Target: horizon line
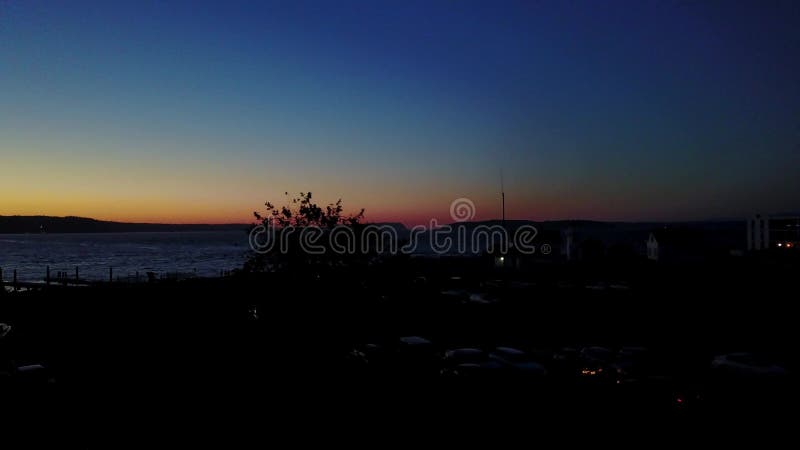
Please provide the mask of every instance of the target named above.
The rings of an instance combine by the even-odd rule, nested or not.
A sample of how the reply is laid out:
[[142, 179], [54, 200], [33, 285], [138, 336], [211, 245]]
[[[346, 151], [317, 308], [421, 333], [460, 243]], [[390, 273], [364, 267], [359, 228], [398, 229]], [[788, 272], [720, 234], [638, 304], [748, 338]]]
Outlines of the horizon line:
[[[16, 214], [12, 215], [6, 215], [0, 214], [0, 218], [8, 217], [27, 218], [78, 219], [109, 223], [132, 225], [177, 226], [248, 226], [258, 223], [257, 221], [249, 222], [161, 222], [146, 221], [142, 222], [101, 219], [90, 217], [70, 215], [62, 216], [47, 215], [43, 214], [25, 215]], [[536, 223], [559, 222], [583, 222], [610, 223], [648, 224], [661, 223], [665, 224], [676, 223], [723, 222], [729, 222], [746, 221], [748, 216], [743, 217], [734, 217], [674, 220], [644, 220], [640, 219], [630, 220], [605, 220], [578, 218], [536, 220], [532, 219], [505, 219], [506, 222], [529, 222]], [[440, 225], [453, 225], [466, 223], [503, 222], [501, 218], [476, 220], [444, 222]], [[400, 220], [380, 220], [378, 221], [365, 221], [364, 224], [400, 224], [408, 228], [415, 226]], [[785, 212], [777, 215], [786, 215]]]

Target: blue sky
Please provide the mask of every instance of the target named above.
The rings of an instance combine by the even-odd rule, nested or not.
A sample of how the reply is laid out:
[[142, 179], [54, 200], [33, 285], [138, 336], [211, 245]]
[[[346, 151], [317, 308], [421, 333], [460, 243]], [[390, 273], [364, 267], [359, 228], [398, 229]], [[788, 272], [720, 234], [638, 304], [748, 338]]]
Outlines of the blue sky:
[[346, 207], [366, 208], [368, 218], [412, 223], [447, 215], [450, 200], [467, 196], [476, 202], [479, 218], [497, 217], [499, 172], [505, 173], [509, 215], [516, 218], [545, 219], [667, 220], [700, 219], [800, 209], [800, 5], [796, 2], [579, 1], [471, 2], [467, 1], [383, 2], [49, 2], [0, 0], [0, 190], [16, 193], [0, 202], [0, 214], [77, 214], [109, 219], [186, 222], [245, 221], [265, 200], [281, 200], [283, 192], [314, 191], [321, 202], [344, 198]]

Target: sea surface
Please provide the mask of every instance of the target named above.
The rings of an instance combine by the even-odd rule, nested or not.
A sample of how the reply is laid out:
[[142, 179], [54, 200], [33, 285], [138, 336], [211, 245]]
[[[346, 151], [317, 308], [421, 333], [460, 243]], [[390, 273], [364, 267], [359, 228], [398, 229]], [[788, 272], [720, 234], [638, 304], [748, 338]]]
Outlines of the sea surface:
[[249, 249], [247, 232], [239, 231], [97, 233], [53, 234], [0, 234], [0, 267], [3, 271], [3, 280], [10, 281], [16, 268], [19, 281], [39, 282], [45, 280], [46, 270], [49, 265], [52, 278], [56, 278], [59, 272], [66, 272], [67, 277], [75, 277], [75, 270], [77, 266], [80, 279], [93, 280], [109, 280], [109, 268], [113, 268], [112, 277], [128, 279], [138, 274], [144, 281], [147, 272], [152, 272], [159, 276], [219, 276], [220, 272], [241, 268]]

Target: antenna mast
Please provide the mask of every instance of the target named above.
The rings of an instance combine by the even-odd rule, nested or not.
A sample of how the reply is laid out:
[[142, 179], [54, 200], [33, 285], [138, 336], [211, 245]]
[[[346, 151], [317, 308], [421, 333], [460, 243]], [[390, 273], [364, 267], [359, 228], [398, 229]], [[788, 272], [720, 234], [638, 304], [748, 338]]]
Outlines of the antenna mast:
[[504, 184], [502, 168], [500, 172], [501, 189], [502, 211], [502, 221], [503, 227], [505, 224], [505, 203]]

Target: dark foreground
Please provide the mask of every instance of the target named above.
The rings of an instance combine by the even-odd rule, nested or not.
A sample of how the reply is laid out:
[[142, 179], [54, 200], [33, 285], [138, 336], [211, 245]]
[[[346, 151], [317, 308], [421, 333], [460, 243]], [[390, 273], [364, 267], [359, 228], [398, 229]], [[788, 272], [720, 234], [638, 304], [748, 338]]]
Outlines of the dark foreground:
[[[0, 300], [0, 321], [13, 327], [0, 342], [3, 368], [0, 381], [6, 412], [32, 420], [73, 420], [89, 427], [141, 410], [149, 417], [194, 414], [204, 417], [268, 417], [271, 426], [345, 420], [357, 434], [369, 421], [409, 428], [459, 418], [482, 424], [493, 422], [535, 424], [532, 418], [607, 420], [623, 425], [634, 419], [684, 421], [756, 417], [780, 423], [784, 410], [796, 405], [790, 381], [796, 366], [795, 321], [787, 274], [793, 268], [735, 261], [710, 271], [638, 267], [617, 271], [587, 267], [548, 266], [527, 275], [500, 273], [452, 263], [372, 267], [346, 271], [306, 271], [300, 274], [272, 274], [166, 283], [50, 289], [39, 292], [5, 294]], [[497, 346], [524, 351], [516, 365], [498, 357]]]

